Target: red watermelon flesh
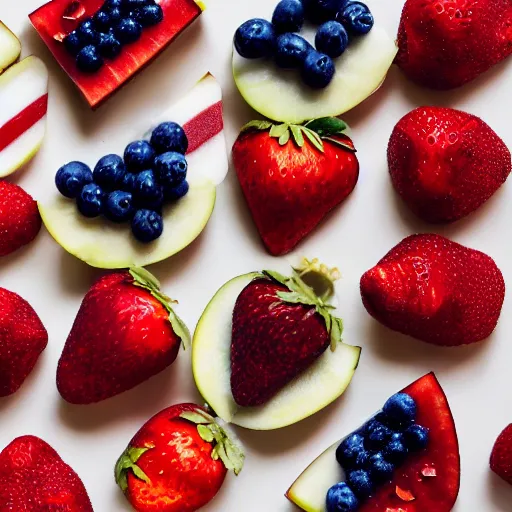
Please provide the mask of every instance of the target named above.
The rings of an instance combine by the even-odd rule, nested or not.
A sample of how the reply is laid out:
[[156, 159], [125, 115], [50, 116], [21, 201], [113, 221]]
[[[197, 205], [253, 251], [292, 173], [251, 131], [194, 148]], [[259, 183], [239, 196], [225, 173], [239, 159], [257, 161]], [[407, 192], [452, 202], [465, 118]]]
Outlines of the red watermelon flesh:
[[90, 106], [94, 109], [98, 107], [162, 51], [186, 28], [201, 14], [202, 10], [195, 0], [161, 0], [159, 3], [164, 13], [164, 20], [157, 25], [145, 28], [140, 39], [135, 43], [124, 46], [120, 55], [115, 60], [105, 60], [105, 64], [98, 72], [91, 74], [83, 73], [76, 68], [75, 59], [66, 50], [61, 40], [69, 33], [77, 27], [79, 23], [97, 12], [103, 4], [103, 0], [52, 0], [29, 15], [32, 24], [59, 63], [80, 90]]
[[431, 372], [402, 390], [416, 400], [418, 413], [416, 423], [429, 429], [429, 444], [427, 449], [416, 455], [409, 456], [405, 463], [397, 469], [392, 482], [378, 488], [374, 495], [361, 505], [358, 512], [449, 512], [453, 508], [458, 495], [460, 483], [460, 460], [457, 436], [454, 422], [447, 399], [435, 375]]

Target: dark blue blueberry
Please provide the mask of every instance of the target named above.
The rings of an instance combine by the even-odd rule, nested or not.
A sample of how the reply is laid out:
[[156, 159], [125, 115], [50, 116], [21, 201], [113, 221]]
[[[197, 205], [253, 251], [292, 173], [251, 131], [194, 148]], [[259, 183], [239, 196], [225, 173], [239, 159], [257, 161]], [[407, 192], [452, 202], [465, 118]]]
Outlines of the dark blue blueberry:
[[334, 20], [339, 11], [345, 6], [348, 0], [304, 0], [305, 9], [307, 18], [315, 24], [319, 24], [330, 20]]
[[133, 215], [134, 211], [132, 194], [128, 192], [118, 190], [110, 193], [106, 200], [103, 212], [106, 218], [114, 222], [124, 222], [130, 220]]
[[140, 23], [135, 20], [131, 18], [125, 18], [120, 20], [114, 29], [114, 32], [118, 40], [123, 44], [127, 44], [135, 42], [139, 39], [142, 33], [142, 27]]
[[136, 18], [138, 22], [140, 22], [143, 27], [147, 27], [156, 25], [162, 21], [164, 17], [163, 11], [160, 5], [155, 4], [151, 5], [147, 5], [141, 8], [136, 11]]
[[404, 427], [415, 421], [417, 409], [414, 399], [405, 393], [397, 393], [389, 398], [386, 402], [383, 408], [383, 411], [386, 416], [389, 423], [397, 428]]
[[189, 185], [187, 181], [183, 181], [182, 183], [175, 188], [171, 189], [164, 189], [164, 199], [168, 201], [175, 201], [180, 199], [188, 193], [189, 189]]
[[315, 45], [317, 50], [333, 58], [341, 56], [348, 46], [349, 40], [348, 35], [342, 24], [336, 21], [328, 21], [320, 26], [316, 34], [315, 41]]
[[363, 449], [364, 450], [359, 451], [356, 457], [354, 464], [354, 469], [366, 469], [368, 466], [371, 455], [372, 454], [368, 451]]
[[402, 433], [397, 432], [392, 435], [390, 440], [382, 452], [385, 459], [395, 465], [399, 465], [404, 462], [408, 454], [408, 450], [405, 444], [404, 438]]
[[349, 472], [347, 480], [350, 487], [353, 491], [356, 496], [360, 499], [366, 499], [372, 494], [374, 487], [372, 480], [368, 472], [364, 470], [357, 470]]
[[172, 122], [164, 122], [157, 126], [153, 131], [151, 136], [150, 143], [158, 154], [161, 154], [167, 152], [177, 152], [184, 155], [188, 148], [188, 140], [184, 130], [179, 124]]
[[117, 190], [121, 184], [126, 171], [123, 159], [119, 156], [112, 153], [101, 158], [96, 165], [93, 172], [94, 181], [106, 191], [110, 191]]
[[235, 34], [234, 41], [235, 47], [238, 53], [243, 57], [249, 59], [268, 57], [273, 53], [275, 36], [273, 27], [271, 23], [263, 19], [255, 18], [244, 22], [237, 30]]
[[336, 458], [338, 462], [343, 468], [348, 469], [354, 467], [357, 457], [359, 453], [365, 451], [364, 446], [364, 440], [363, 435], [356, 433], [350, 435], [340, 443], [336, 451]]
[[429, 439], [429, 430], [422, 426], [417, 424], [413, 424], [405, 430], [404, 435], [405, 444], [410, 451], [419, 451], [424, 449], [427, 447]]
[[55, 181], [57, 188], [62, 195], [69, 198], [76, 198], [84, 186], [85, 185], [93, 181], [93, 176], [90, 168], [85, 163], [74, 161], [63, 165], [56, 173]]
[[76, 30], [76, 32], [83, 45], [95, 45], [98, 41], [98, 32], [95, 27], [93, 20], [89, 18], [80, 23], [80, 24]]
[[163, 190], [162, 185], [159, 184], [152, 170], [147, 170], [139, 173], [136, 177], [133, 189], [133, 194], [137, 205], [145, 207], [157, 211], [161, 209], [163, 202]]
[[132, 232], [136, 239], [144, 243], [148, 243], [160, 237], [163, 231], [163, 220], [160, 214], [154, 211], [145, 209], [141, 209], [136, 211], [131, 223]]
[[368, 33], [372, 28], [374, 24], [374, 18], [367, 5], [361, 2], [353, 1], [349, 2], [342, 8], [337, 16], [337, 20], [341, 22], [349, 33], [353, 35], [363, 35]]
[[104, 62], [96, 46], [92, 45], [88, 45], [83, 48], [76, 56], [76, 64], [79, 70], [85, 73], [93, 73], [98, 71], [102, 67]]
[[312, 50], [307, 54], [302, 70], [302, 79], [307, 85], [315, 89], [321, 89], [327, 87], [334, 77], [335, 69], [334, 63], [330, 57], [317, 51]]
[[67, 35], [63, 41], [64, 45], [66, 49], [71, 55], [76, 56], [81, 49], [85, 46], [81, 39], [76, 31], [72, 31], [71, 33]]
[[356, 512], [359, 508], [359, 501], [352, 490], [344, 481], [333, 486], [328, 490], [326, 498], [326, 508], [327, 512]]
[[126, 148], [124, 154], [124, 160], [129, 172], [137, 172], [152, 168], [155, 156], [155, 152], [150, 143], [144, 140], [131, 142]]
[[374, 482], [379, 483], [383, 483], [391, 480], [393, 475], [394, 467], [390, 462], [386, 461], [382, 453], [378, 452], [371, 456], [368, 466], [368, 470]]
[[123, 3], [124, 0], [106, 0], [103, 5], [103, 9], [119, 9], [122, 7]]
[[110, 26], [109, 31], [113, 30], [121, 20], [123, 16], [122, 13], [121, 9], [117, 7], [112, 8], [106, 9], [106, 11], [110, 17], [110, 21], [111, 25]]
[[132, 192], [133, 192], [136, 178], [137, 175], [132, 173], [127, 172], [123, 177], [123, 179], [121, 185], [121, 189], [125, 191]]
[[381, 412], [374, 417], [369, 420], [363, 427], [363, 431], [365, 435], [367, 435], [371, 433], [375, 428], [380, 427], [383, 425], [386, 425], [384, 416]]
[[276, 33], [297, 32], [299, 33], [304, 23], [304, 16], [305, 16], [303, 4], [301, 0], [281, 0], [276, 7], [273, 14], [272, 21], [273, 26]]
[[122, 46], [113, 33], [107, 32], [109, 33], [100, 33], [100, 41], [98, 45], [98, 49], [100, 54], [104, 57], [109, 59], [113, 59], [120, 55], [122, 50]]
[[381, 424], [379, 425], [374, 425], [371, 431], [366, 435], [365, 440], [365, 447], [369, 450], [377, 451], [383, 448], [391, 438], [393, 432], [386, 426]]
[[104, 199], [105, 195], [101, 187], [94, 183], [89, 183], [84, 186], [77, 197], [77, 207], [81, 214], [87, 217], [91, 218], [99, 216], [103, 211]]
[[306, 57], [313, 47], [303, 38], [296, 34], [290, 33], [286, 33], [281, 35], [277, 38], [274, 58], [276, 63], [279, 67], [287, 69], [300, 68], [303, 66]]
[[107, 10], [98, 10], [94, 15], [92, 19], [97, 30], [104, 33], [108, 32], [113, 25], [111, 17]]
[[154, 169], [158, 180], [166, 191], [176, 187], [186, 179], [188, 165], [185, 158], [182, 154], [175, 152], [168, 152], [156, 157], [154, 161]]

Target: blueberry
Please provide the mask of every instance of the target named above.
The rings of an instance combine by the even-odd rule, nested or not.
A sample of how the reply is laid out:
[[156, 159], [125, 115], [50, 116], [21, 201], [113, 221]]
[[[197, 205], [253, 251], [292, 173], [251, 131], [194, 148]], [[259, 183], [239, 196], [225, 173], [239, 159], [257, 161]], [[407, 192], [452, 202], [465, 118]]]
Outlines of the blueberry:
[[141, 140], [130, 143], [126, 148], [124, 154], [124, 160], [129, 172], [138, 172], [143, 170], [152, 168], [155, 156], [155, 152], [150, 143], [144, 140]]
[[353, 469], [366, 469], [368, 466], [371, 455], [371, 453], [364, 449], [357, 453], [354, 463], [354, 465]]
[[393, 464], [398, 465], [404, 462], [408, 454], [408, 450], [405, 444], [404, 438], [402, 433], [397, 432], [392, 435], [391, 439], [386, 446], [383, 451], [384, 458], [389, 462]]
[[106, 9], [106, 10], [110, 18], [110, 26], [109, 31], [114, 29], [121, 20], [123, 16], [122, 17], [122, 12], [119, 7], [115, 7]]
[[294, 32], [300, 32], [301, 29], [304, 23], [304, 7], [301, 0], [281, 0], [275, 8], [272, 18], [272, 23], [274, 28], [277, 33]]
[[116, 39], [115, 35], [109, 32], [110, 33], [100, 33], [100, 38], [98, 46], [99, 53], [104, 57], [109, 59], [113, 59], [120, 55], [122, 50], [122, 46], [120, 42]]
[[112, 153], [101, 158], [96, 165], [93, 172], [94, 181], [106, 191], [112, 191], [118, 189], [121, 184], [126, 171], [123, 159], [119, 156]]
[[359, 508], [359, 502], [353, 491], [351, 489], [344, 481], [333, 486], [328, 490], [326, 498], [326, 508], [327, 512], [356, 512]]
[[353, 491], [356, 496], [360, 499], [366, 499], [372, 494], [373, 490], [373, 483], [370, 476], [368, 472], [364, 470], [356, 470], [349, 473], [347, 480], [350, 487]]
[[289, 69], [302, 67], [307, 55], [311, 49], [311, 45], [303, 38], [296, 34], [290, 33], [286, 33], [279, 36], [276, 41], [275, 57], [275, 61], [278, 66], [282, 68], [289, 68]]
[[76, 56], [76, 64], [79, 70], [85, 73], [93, 73], [98, 71], [103, 65], [103, 60], [96, 47], [92, 45], [88, 45], [83, 48]]
[[91, 218], [99, 216], [103, 212], [104, 195], [105, 195], [101, 187], [94, 183], [89, 183], [84, 186], [77, 197], [77, 207], [81, 214]]
[[388, 419], [389, 423], [397, 427], [407, 426], [415, 420], [417, 411], [416, 404], [413, 398], [404, 393], [397, 393], [389, 398], [386, 402], [383, 408], [384, 413]]
[[159, 184], [152, 170], [141, 171], [137, 176], [134, 183], [133, 192], [136, 202], [140, 206], [146, 207], [156, 211], [160, 211], [163, 201], [163, 190], [162, 185]]
[[158, 154], [161, 154], [167, 152], [177, 152], [184, 155], [188, 148], [188, 140], [184, 130], [179, 124], [172, 122], [164, 122], [157, 126], [153, 131], [151, 136], [150, 143]]
[[123, 0], [106, 0], [103, 5], [103, 9], [119, 9], [121, 8], [123, 4]]
[[315, 24], [319, 24], [336, 18], [337, 13], [345, 6], [348, 0], [304, 0], [305, 4], [306, 17]]
[[346, 49], [349, 41], [348, 35], [342, 24], [336, 21], [328, 21], [319, 27], [315, 39], [315, 45], [317, 50], [333, 58], [341, 56]]
[[273, 53], [274, 43], [274, 30], [272, 24], [263, 19], [257, 18], [246, 21], [238, 28], [235, 34], [234, 41], [237, 52], [243, 57], [249, 59], [253, 59], [267, 57]]
[[429, 430], [421, 425], [413, 424], [405, 430], [404, 435], [405, 444], [407, 448], [411, 451], [419, 451], [424, 449], [427, 447], [429, 439]]
[[380, 424], [381, 425], [374, 425], [371, 431], [366, 435], [365, 442], [365, 447], [370, 450], [374, 450], [374, 451], [382, 449], [387, 443], [390, 439], [393, 433], [389, 428], [384, 425]]
[[185, 158], [182, 154], [175, 152], [168, 152], [156, 157], [154, 161], [154, 167], [157, 178], [164, 188], [164, 190], [172, 190], [185, 180], [188, 166]]
[[91, 170], [85, 163], [74, 161], [63, 165], [56, 173], [55, 181], [57, 188], [62, 195], [69, 198], [76, 198], [79, 193], [85, 185], [93, 181], [93, 176]]
[[341, 22], [349, 33], [353, 35], [363, 35], [368, 33], [372, 28], [374, 24], [374, 18], [367, 5], [361, 2], [355, 1], [353, 2], [348, 2], [340, 11], [337, 16], [337, 20]]
[[71, 55], [76, 56], [80, 50], [84, 47], [84, 44], [76, 31], [72, 31], [71, 33], [67, 35], [63, 41], [64, 45], [66, 49]]
[[133, 192], [136, 178], [137, 175], [132, 173], [127, 172], [123, 177], [122, 182], [120, 186], [121, 189], [128, 192]]
[[155, 4], [153, 5], [147, 5], [143, 7], [137, 11], [136, 19], [140, 22], [143, 27], [147, 27], [156, 25], [162, 21], [164, 17], [163, 11], [160, 5]]
[[355, 465], [355, 462], [359, 453], [365, 451], [364, 446], [364, 439], [362, 435], [357, 433], [353, 433], [341, 442], [336, 451], [336, 458], [339, 464], [344, 468], [349, 469]]
[[330, 57], [317, 51], [311, 50], [306, 57], [302, 71], [302, 80], [309, 86], [316, 89], [321, 89], [327, 87], [334, 77], [335, 69], [334, 63]]
[[370, 475], [376, 483], [383, 483], [391, 480], [393, 475], [394, 467], [390, 462], [386, 461], [382, 453], [378, 452], [373, 455], [370, 458], [368, 465]]
[[136, 239], [144, 243], [148, 243], [160, 237], [163, 231], [163, 220], [160, 214], [154, 211], [145, 209], [141, 209], [136, 211], [131, 223], [132, 232]]
[[95, 28], [93, 20], [89, 18], [80, 23], [80, 24], [76, 30], [76, 32], [83, 45], [95, 45], [98, 41], [98, 33]]
[[140, 23], [131, 18], [125, 18], [121, 19], [114, 29], [114, 32], [118, 40], [123, 44], [127, 44], [135, 42], [139, 39], [142, 33], [142, 27]]
[[188, 193], [189, 189], [189, 185], [187, 181], [183, 181], [182, 183], [175, 188], [171, 189], [164, 189], [164, 199], [168, 201], [175, 201], [180, 199]]
[[384, 415], [381, 412], [374, 417], [369, 420], [363, 427], [363, 430], [365, 435], [369, 435], [375, 428], [380, 427], [383, 425], [387, 426]]
[[107, 10], [98, 10], [94, 15], [92, 19], [97, 30], [101, 32], [106, 33], [111, 28], [112, 24], [111, 16]]
[[125, 191], [116, 190], [109, 194], [106, 199], [103, 212], [106, 218], [114, 222], [125, 222], [131, 219], [134, 212], [132, 194]]

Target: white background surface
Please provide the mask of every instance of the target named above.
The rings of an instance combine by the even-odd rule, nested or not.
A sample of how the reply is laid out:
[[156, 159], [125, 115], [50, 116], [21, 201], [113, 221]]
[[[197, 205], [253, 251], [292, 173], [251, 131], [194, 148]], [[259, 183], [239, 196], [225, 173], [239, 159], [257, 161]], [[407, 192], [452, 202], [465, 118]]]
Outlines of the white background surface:
[[[436, 348], [386, 330], [368, 316], [360, 301], [358, 286], [360, 276], [407, 234], [434, 230], [491, 255], [503, 272], [508, 285], [512, 279], [510, 220], [512, 216], [512, 183], [508, 183], [477, 213], [447, 228], [433, 228], [414, 219], [394, 195], [387, 172], [386, 145], [393, 126], [408, 110], [423, 104], [443, 104], [463, 109], [483, 117], [511, 147], [510, 90], [512, 83], [512, 61], [500, 65], [469, 86], [447, 93], [433, 93], [410, 85], [396, 68], [392, 70], [383, 88], [367, 102], [343, 117], [352, 125], [362, 171], [356, 190], [289, 259], [308, 254], [340, 267], [344, 277], [338, 286], [346, 342], [363, 346], [361, 364], [347, 393], [335, 404], [306, 421], [280, 431], [264, 433], [237, 430], [248, 454], [245, 469], [237, 479], [229, 477], [216, 500], [203, 510], [230, 512], [289, 512], [294, 509], [282, 496], [291, 482], [319, 452], [360, 423], [391, 394], [428, 371], [435, 370], [449, 398], [458, 428], [462, 460], [462, 484], [456, 512], [499, 512], [512, 510], [512, 489], [489, 473], [488, 458], [493, 442], [502, 428], [512, 420], [512, 371], [510, 296], [505, 301], [502, 317], [494, 336], [477, 346], [451, 349]], [[33, 305], [49, 331], [49, 345], [30, 378], [15, 396], [0, 401], [0, 444], [2, 448], [18, 435], [32, 433], [50, 442], [83, 479], [96, 512], [112, 512], [130, 510], [113, 479], [112, 471], [116, 458], [142, 423], [162, 408], [182, 401], [199, 400], [192, 381], [188, 354], [183, 354], [171, 368], [130, 392], [92, 407], [69, 406], [60, 399], [55, 386], [56, 363], [81, 301], [91, 283], [100, 273], [68, 255], [43, 231], [31, 246], [0, 261], [0, 285], [21, 294]], [[231, 38], [237, 26], [250, 17], [270, 15], [276, 0], [210, 0], [209, 10], [153, 64], [98, 111], [92, 113], [30, 26], [27, 14], [39, 6], [39, 0], [0, 3], [0, 18], [22, 38], [24, 55], [35, 53], [45, 61], [50, 71], [49, 129], [44, 147], [28, 169], [14, 178], [39, 200], [51, 192], [56, 169], [67, 160], [82, 159], [94, 165], [94, 159], [125, 143], [125, 130], [143, 127], [209, 69], [223, 84], [229, 148], [242, 124], [254, 117], [237, 92], [230, 74]], [[277, 261], [265, 253], [243, 202], [233, 171], [219, 189], [215, 212], [202, 237], [180, 255], [150, 268], [163, 281], [165, 291], [180, 301], [179, 312], [192, 329], [205, 305], [220, 285], [235, 275], [272, 266]], [[395, 35], [403, 0], [373, 1], [373, 11]]]

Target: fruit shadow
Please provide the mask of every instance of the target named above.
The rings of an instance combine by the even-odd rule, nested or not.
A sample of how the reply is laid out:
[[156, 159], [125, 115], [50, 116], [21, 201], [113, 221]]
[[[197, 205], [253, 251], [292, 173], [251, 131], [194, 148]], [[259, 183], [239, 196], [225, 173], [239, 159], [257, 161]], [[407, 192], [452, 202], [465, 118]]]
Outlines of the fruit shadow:
[[74, 295], [78, 295], [83, 297], [94, 281], [107, 271], [92, 267], [80, 260], [63, 249], [59, 247], [60, 255], [59, 275], [60, 285], [66, 292]]
[[490, 504], [492, 504], [492, 508], [493, 512], [508, 512], [511, 510], [512, 494], [512, 490], [511, 486], [489, 470], [487, 474], [486, 486], [487, 494], [487, 499]]

